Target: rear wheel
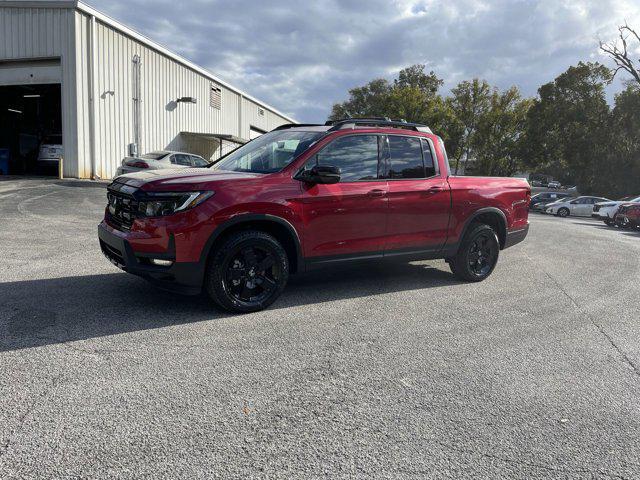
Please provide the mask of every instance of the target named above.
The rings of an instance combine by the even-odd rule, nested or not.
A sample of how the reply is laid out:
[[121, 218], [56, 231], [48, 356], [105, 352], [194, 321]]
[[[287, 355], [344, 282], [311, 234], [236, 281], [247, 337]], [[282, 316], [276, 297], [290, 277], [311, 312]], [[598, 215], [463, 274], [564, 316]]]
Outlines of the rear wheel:
[[568, 217], [570, 213], [569, 209], [564, 207], [562, 208], [560, 208], [557, 213], [557, 216], [564, 218]]
[[228, 311], [241, 313], [259, 311], [269, 306], [280, 296], [286, 285], [289, 273], [288, 257], [285, 250], [275, 238], [264, 232], [252, 230], [233, 233], [210, 257], [205, 282], [207, 293], [217, 304]]
[[466, 281], [476, 282], [481, 281], [488, 277], [492, 272], [498, 260], [500, 245], [495, 231], [489, 226], [485, 224], [474, 223], [470, 227], [461, 244], [456, 256], [447, 260], [454, 275], [460, 279]]

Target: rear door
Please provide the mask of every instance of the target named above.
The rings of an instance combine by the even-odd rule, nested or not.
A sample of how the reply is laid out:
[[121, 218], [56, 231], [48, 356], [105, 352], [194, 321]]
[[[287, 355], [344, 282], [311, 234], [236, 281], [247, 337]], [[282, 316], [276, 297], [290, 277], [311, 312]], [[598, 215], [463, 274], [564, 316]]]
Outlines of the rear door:
[[340, 182], [335, 184], [302, 184], [302, 194], [304, 218], [304, 241], [305, 257], [318, 260], [331, 260], [325, 257], [350, 257], [382, 255], [386, 231], [387, 209], [388, 204], [386, 180], [379, 178], [379, 136], [374, 134], [355, 134], [338, 137], [322, 149], [318, 154], [308, 161], [305, 167], [310, 169], [314, 164], [334, 166], [340, 168], [341, 174]]
[[572, 208], [572, 213], [579, 216], [590, 216], [593, 208], [593, 206], [596, 200], [594, 197], [584, 197], [579, 199], [573, 210]]
[[451, 204], [451, 196], [445, 173], [439, 172], [437, 158], [432, 144], [428, 139], [413, 136], [387, 135], [384, 142], [385, 175], [388, 181], [389, 212], [385, 255], [414, 250], [439, 250], [446, 242]]

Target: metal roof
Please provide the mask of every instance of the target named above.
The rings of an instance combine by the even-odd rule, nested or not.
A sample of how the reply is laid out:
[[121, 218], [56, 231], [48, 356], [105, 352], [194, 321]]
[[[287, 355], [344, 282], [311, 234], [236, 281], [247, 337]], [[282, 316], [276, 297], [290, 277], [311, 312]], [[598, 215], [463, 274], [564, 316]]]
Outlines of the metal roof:
[[294, 119], [243, 91], [222, 80], [204, 68], [171, 51], [166, 47], [154, 41], [103, 13], [95, 9], [89, 5], [77, 0], [4, 0], [0, 2], [0, 7], [37, 8], [74, 8], [82, 12], [94, 17], [101, 22], [111, 27], [168, 57], [194, 71], [238, 94], [293, 123], [297, 122]]

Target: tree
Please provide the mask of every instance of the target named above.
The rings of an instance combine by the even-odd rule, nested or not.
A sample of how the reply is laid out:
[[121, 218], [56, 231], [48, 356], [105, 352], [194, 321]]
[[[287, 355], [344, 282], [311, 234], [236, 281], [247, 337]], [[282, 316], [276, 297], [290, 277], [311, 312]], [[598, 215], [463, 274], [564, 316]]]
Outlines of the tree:
[[444, 82], [432, 72], [424, 73], [425, 65], [417, 64], [400, 71], [397, 78], [390, 82], [385, 79], [376, 79], [361, 87], [357, 87], [349, 90], [349, 99], [343, 103], [334, 104], [329, 119], [334, 120], [342, 118], [359, 117], [390, 117], [396, 119], [405, 119], [411, 122], [421, 122], [428, 118], [436, 100], [438, 91]]
[[618, 27], [619, 35], [619, 40], [606, 43], [599, 41], [600, 49], [612, 59], [616, 65], [616, 69], [612, 72], [611, 81], [620, 70], [624, 70], [630, 74], [639, 85], [640, 83], [640, 59], [635, 61], [631, 57], [628, 44], [630, 40], [640, 44], [640, 36], [635, 30], [626, 24]]
[[542, 173], [548, 173], [565, 182], [575, 179], [583, 193], [602, 193], [602, 161], [605, 157], [610, 140], [608, 129], [609, 119], [609, 109], [605, 95], [605, 85], [610, 81], [612, 73], [609, 69], [598, 63], [580, 63], [576, 66], [572, 66], [553, 81], [540, 87], [537, 98], [528, 112], [525, 138], [523, 142], [523, 155], [527, 164]]
[[521, 163], [521, 143], [526, 126], [528, 110], [533, 102], [528, 99], [523, 99], [517, 87], [512, 87], [502, 93], [496, 89], [491, 93], [489, 109], [478, 119], [476, 135], [471, 139], [473, 152], [476, 159], [474, 171], [475, 175], [502, 176], [512, 176], [519, 170]]
[[458, 173], [461, 159], [464, 159], [465, 168], [469, 159], [472, 155], [472, 147], [480, 119], [490, 110], [491, 96], [491, 87], [485, 80], [474, 79], [471, 81], [464, 81], [457, 85], [452, 91], [452, 96], [449, 103], [455, 118], [453, 128], [459, 131], [456, 153], [451, 155], [455, 163], [454, 174]]
[[616, 95], [614, 108], [612, 113], [608, 130], [611, 134], [608, 144], [607, 155], [604, 161], [602, 178], [604, 191], [609, 192], [611, 196], [637, 195], [640, 184], [640, 87], [634, 83], [630, 83], [625, 90]]

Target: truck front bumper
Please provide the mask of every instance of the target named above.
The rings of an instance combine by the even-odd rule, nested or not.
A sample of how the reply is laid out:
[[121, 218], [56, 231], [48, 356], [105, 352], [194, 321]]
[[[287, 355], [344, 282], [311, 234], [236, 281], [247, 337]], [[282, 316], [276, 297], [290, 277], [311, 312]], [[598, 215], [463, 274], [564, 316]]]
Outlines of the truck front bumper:
[[[98, 235], [101, 249], [106, 258], [117, 267], [129, 273], [142, 277], [161, 288], [184, 294], [193, 295], [200, 293], [204, 276], [204, 265], [200, 262], [176, 262], [175, 242], [172, 236], [167, 251], [162, 253], [147, 253], [135, 252], [125, 237], [113, 233], [112, 229], [103, 222], [98, 225]], [[156, 265], [151, 261], [158, 260], [172, 263], [165, 265]]]

